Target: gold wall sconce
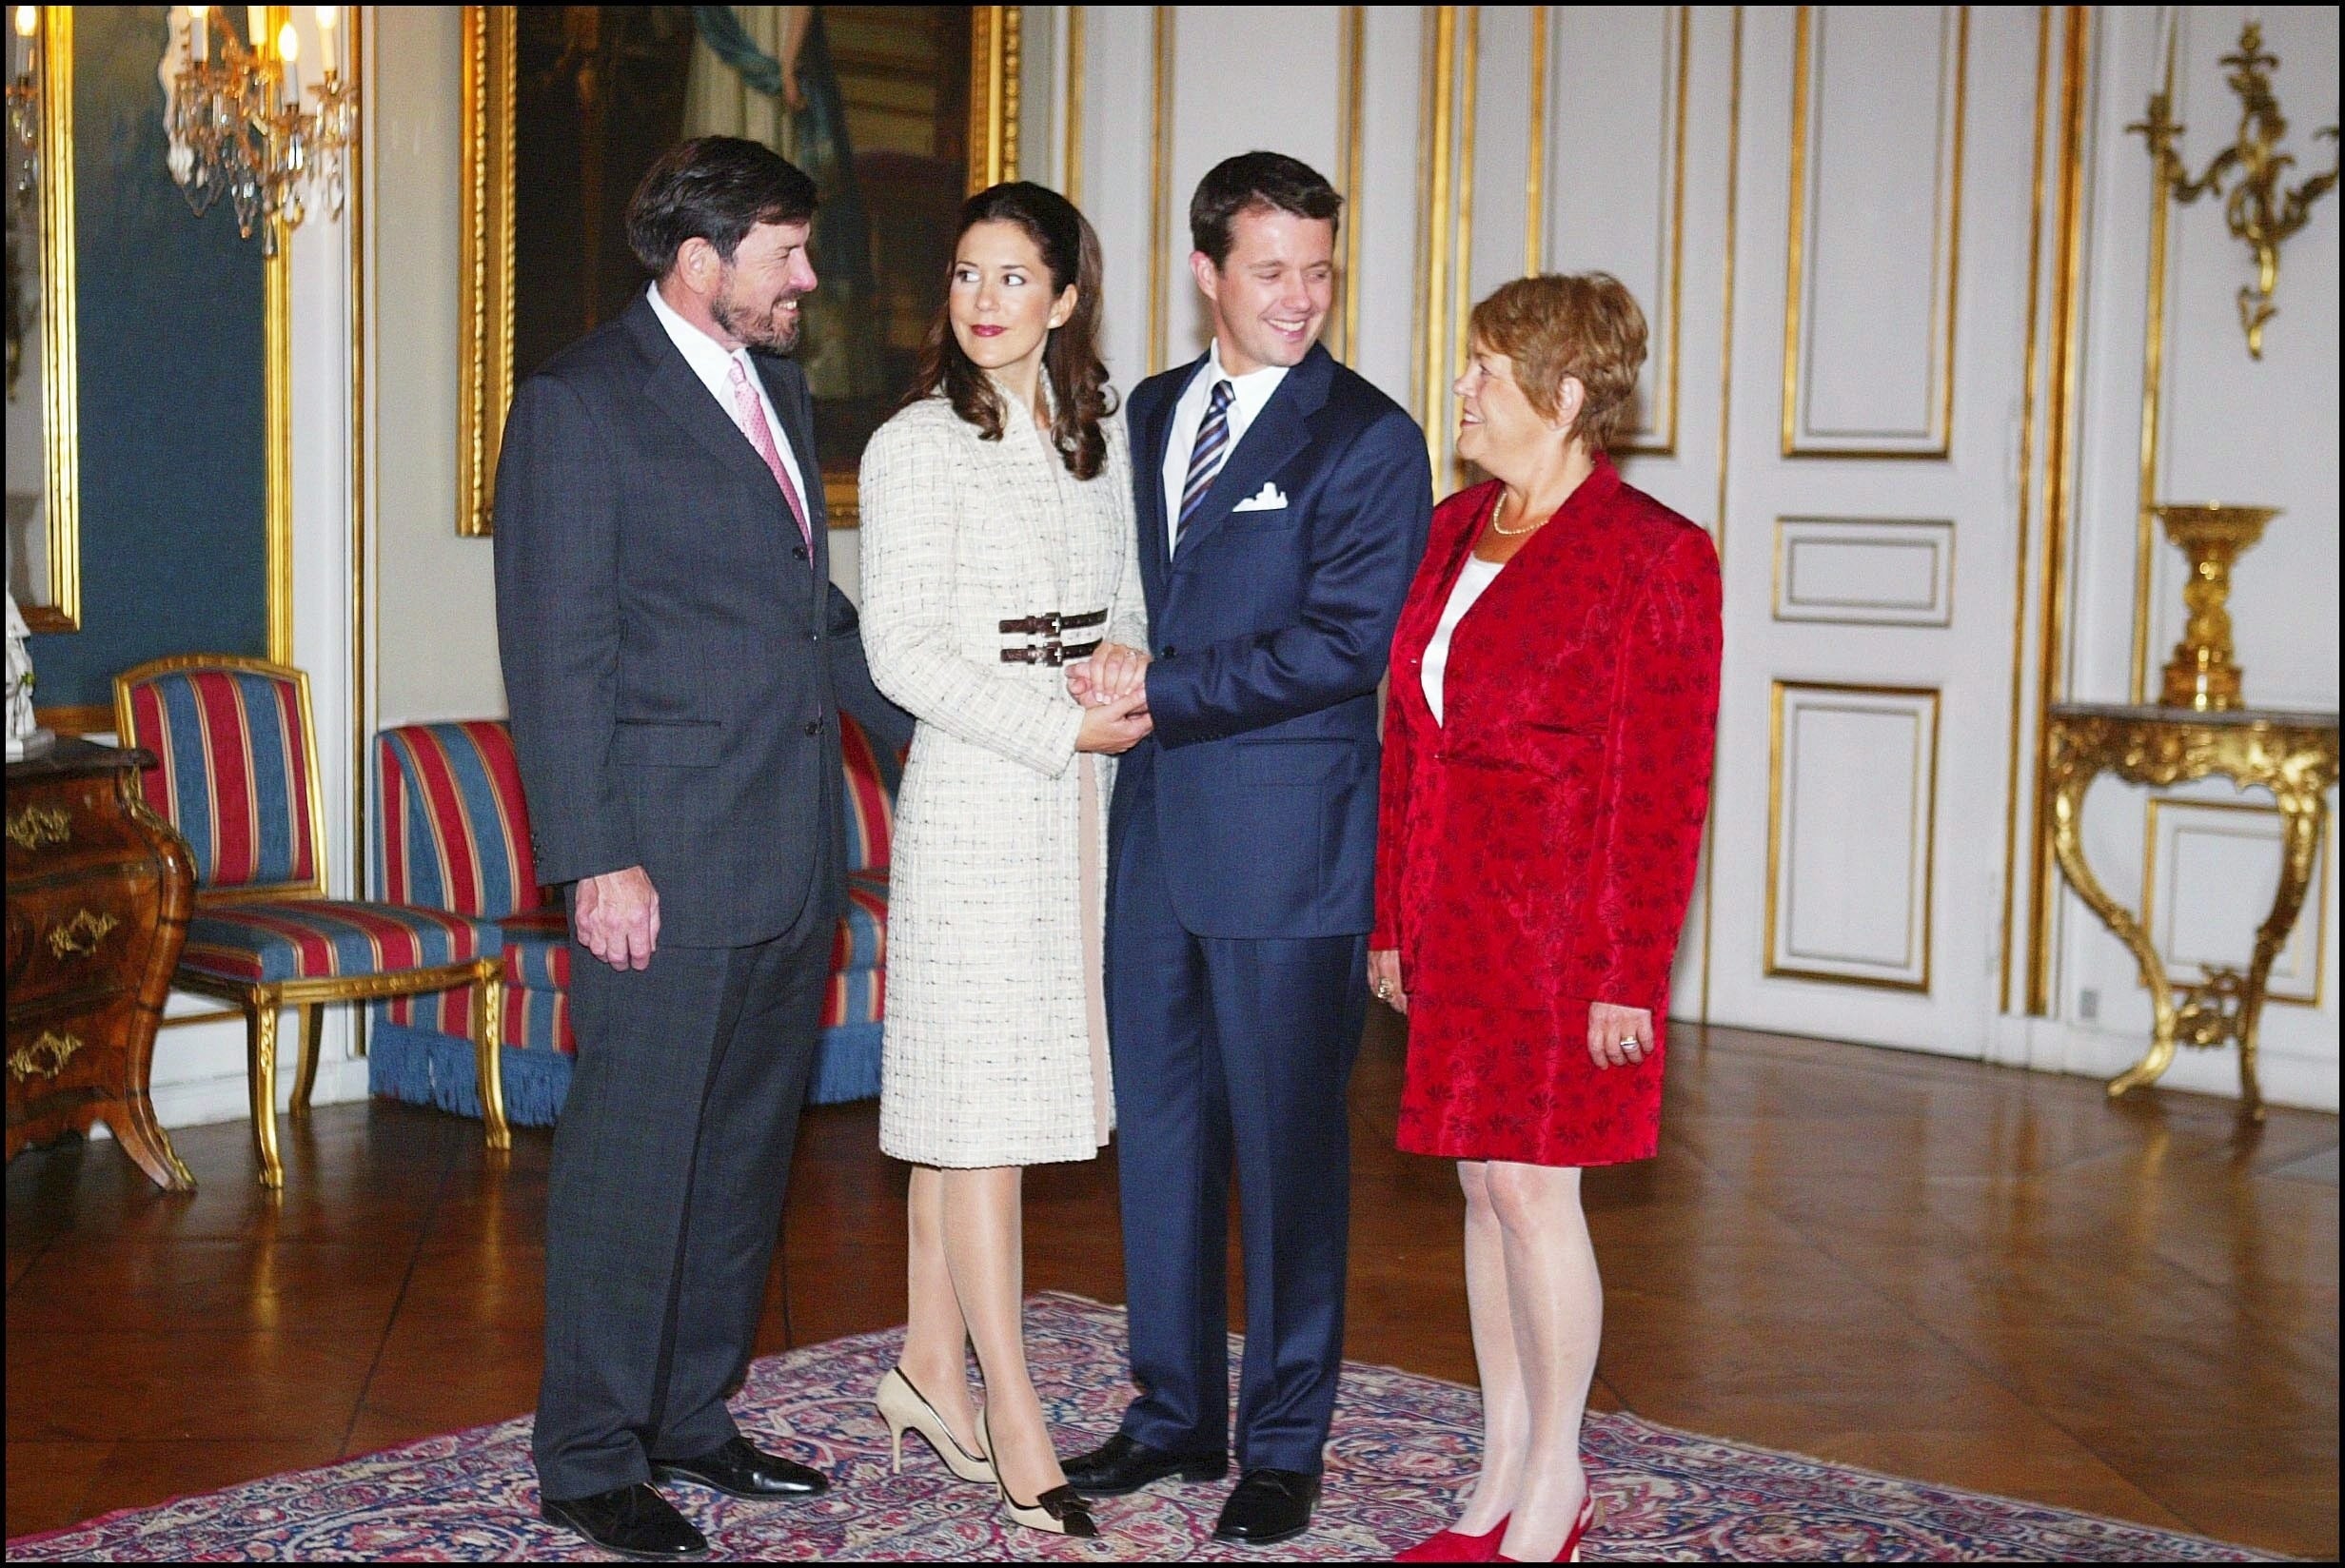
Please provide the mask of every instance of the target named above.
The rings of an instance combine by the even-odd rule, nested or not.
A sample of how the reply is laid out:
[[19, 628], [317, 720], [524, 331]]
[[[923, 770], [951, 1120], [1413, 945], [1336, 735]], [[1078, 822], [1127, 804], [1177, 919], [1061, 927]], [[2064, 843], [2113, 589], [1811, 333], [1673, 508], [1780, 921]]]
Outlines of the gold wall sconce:
[[[2236, 52], [2222, 57], [2227, 82], [2243, 105], [2235, 144], [2217, 152], [2201, 176], [2194, 181], [2174, 144], [2186, 128], [2172, 119], [2176, 50], [2175, 25], [2170, 17], [2163, 87], [2149, 99], [2148, 119], [2126, 127], [2146, 137], [2161, 198], [2168, 193], [2185, 206], [2209, 193], [2222, 195], [2229, 232], [2251, 247], [2258, 280], [2237, 291], [2238, 311], [2252, 359], [2261, 359], [2263, 326], [2276, 314], [2275, 296], [2280, 245], [2303, 227], [2315, 202], [2337, 183], [2336, 166], [2288, 189], [2281, 178], [2296, 160], [2278, 148], [2289, 128], [2273, 93], [2271, 76], [2279, 61], [2263, 50], [2260, 22], [2252, 16], [2244, 25]], [[2339, 129], [2332, 125], [2314, 133], [2336, 142]]]

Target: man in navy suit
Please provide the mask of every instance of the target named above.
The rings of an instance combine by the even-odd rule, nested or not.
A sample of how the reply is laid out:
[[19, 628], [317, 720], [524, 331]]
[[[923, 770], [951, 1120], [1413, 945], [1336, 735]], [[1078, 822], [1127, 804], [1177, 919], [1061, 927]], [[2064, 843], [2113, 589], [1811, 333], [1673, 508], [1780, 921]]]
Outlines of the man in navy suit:
[[1142, 1391], [1108, 1444], [1067, 1464], [1069, 1480], [1087, 1495], [1119, 1495], [1170, 1476], [1207, 1480], [1226, 1474], [1230, 1445], [1224, 1261], [1230, 1176], [1234, 1163], [1242, 1210], [1248, 1340], [1236, 1418], [1240, 1481], [1222, 1511], [1216, 1539], [1267, 1545], [1309, 1527], [1341, 1362], [1349, 1205], [1347, 1088], [1364, 1019], [1378, 778], [1377, 691], [1396, 618], [1427, 539], [1432, 497], [1424, 434], [1407, 412], [1316, 344], [1333, 296], [1338, 194], [1298, 160], [1256, 151], [1225, 161], [1207, 175], [1192, 200], [1192, 273], [1212, 310], [1214, 340], [1204, 357], [1136, 386], [1127, 404], [1152, 650], [1107, 650], [1070, 677], [1078, 699], [1098, 701], [1144, 681], [1154, 733], [1123, 758], [1113, 801], [1108, 964], [1133, 1374]]

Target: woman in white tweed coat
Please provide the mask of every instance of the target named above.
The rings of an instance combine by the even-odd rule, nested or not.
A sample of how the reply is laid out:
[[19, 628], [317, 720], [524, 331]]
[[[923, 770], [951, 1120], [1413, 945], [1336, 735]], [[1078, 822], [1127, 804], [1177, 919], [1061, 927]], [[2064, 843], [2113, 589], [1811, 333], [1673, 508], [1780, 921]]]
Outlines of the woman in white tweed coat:
[[[996, 1481], [1017, 1521], [1072, 1535], [1094, 1533], [1085, 1506], [1065, 1484], [1022, 1356], [1020, 1183], [1025, 1165], [1092, 1159], [1109, 1136], [1111, 1104], [1099, 942], [1111, 758], [1149, 732], [1144, 692], [1108, 705], [1079, 707], [1068, 694], [1063, 669], [1094, 650], [1146, 647], [1127, 450], [1095, 351], [1099, 271], [1096, 240], [1073, 206], [1040, 186], [1016, 182], [978, 193], [964, 206], [946, 307], [931, 334], [912, 399], [871, 441], [861, 466], [863, 634], [877, 685], [919, 720], [898, 797], [892, 858], [880, 1131], [883, 1151], [910, 1163], [910, 1323], [902, 1363], [883, 1381], [878, 1402], [893, 1430], [919, 1429], [958, 1474]], [[989, 1391], [985, 1419], [975, 1421], [964, 1366], [966, 1342], [975, 1342]]]

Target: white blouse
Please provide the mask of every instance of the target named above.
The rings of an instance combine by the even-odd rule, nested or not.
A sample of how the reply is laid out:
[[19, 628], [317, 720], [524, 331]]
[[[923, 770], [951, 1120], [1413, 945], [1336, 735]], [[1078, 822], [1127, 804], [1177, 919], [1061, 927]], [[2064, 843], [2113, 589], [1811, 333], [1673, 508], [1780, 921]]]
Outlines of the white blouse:
[[1461, 619], [1498, 577], [1506, 562], [1487, 562], [1469, 554], [1456, 580], [1433, 636], [1423, 657], [1421, 678], [1425, 696], [1437, 724], [1444, 721], [1444, 684], [1453, 634]]

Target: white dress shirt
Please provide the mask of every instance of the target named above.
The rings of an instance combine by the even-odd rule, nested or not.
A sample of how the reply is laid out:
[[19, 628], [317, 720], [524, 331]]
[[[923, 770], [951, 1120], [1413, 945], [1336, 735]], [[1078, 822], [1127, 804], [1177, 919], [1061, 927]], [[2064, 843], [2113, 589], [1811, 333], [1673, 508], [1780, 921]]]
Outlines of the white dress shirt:
[[1226, 414], [1228, 436], [1223, 461], [1225, 467], [1250, 427], [1289, 372], [1289, 367], [1271, 365], [1238, 376], [1229, 376], [1222, 368], [1216, 337], [1210, 349], [1206, 363], [1185, 387], [1175, 404], [1163, 469], [1164, 519], [1169, 553], [1177, 540], [1179, 503], [1187, 484], [1189, 465], [1215, 382], [1229, 380], [1234, 395]]
[[1421, 686], [1437, 725], [1444, 722], [1446, 675], [1455, 630], [1464, 617], [1499, 576], [1506, 562], [1487, 562], [1469, 554], [1453, 586], [1435, 632], [1422, 658]]
[[731, 364], [740, 363], [761, 406], [778, 451], [812, 520], [808, 489], [793, 445], [747, 347], [729, 351], [701, 329], [685, 320], [662, 298], [655, 282], [647, 290], [651, 306], [665, 331], [728, 419], [739, 429], [731, 382]]

